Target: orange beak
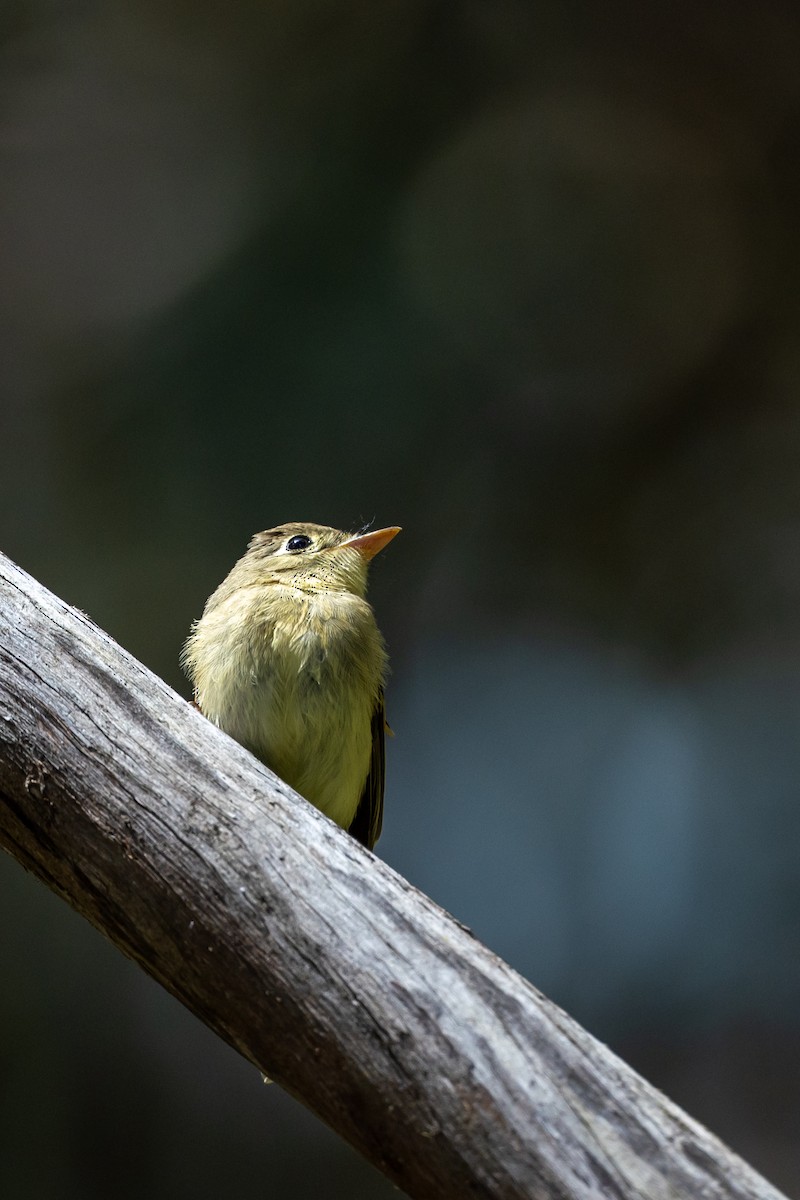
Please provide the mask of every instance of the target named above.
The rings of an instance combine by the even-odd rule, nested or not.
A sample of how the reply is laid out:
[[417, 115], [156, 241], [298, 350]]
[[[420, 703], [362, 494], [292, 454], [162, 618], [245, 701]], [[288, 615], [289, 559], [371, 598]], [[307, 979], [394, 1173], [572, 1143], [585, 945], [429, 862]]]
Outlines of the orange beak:
[[401, 531], [401, 527], [389, 527], [353, 537], [333, 548], [335, 549], [350, 548], [357, 550], [368, 560], [372, 559], [379, 552]]

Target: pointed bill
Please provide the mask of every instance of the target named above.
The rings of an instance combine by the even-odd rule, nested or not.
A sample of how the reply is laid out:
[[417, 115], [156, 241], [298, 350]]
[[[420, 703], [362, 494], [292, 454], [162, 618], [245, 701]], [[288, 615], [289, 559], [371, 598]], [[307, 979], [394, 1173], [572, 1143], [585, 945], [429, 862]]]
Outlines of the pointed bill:
[[357, 549], [366, 559], [371, 559], [378, 553], [401, 531], [401, 527], [388, 527], [383, 529], [352, 537], [340, 544], [335, 549], [348, 548]]

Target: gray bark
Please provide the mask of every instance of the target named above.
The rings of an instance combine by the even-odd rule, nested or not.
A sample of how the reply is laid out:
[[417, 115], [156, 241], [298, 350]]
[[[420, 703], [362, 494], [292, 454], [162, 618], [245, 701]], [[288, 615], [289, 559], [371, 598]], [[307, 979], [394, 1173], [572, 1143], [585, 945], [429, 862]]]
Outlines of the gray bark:
[[82, 615], [0, 556], [0, 844], [65, 899], [238, 1051], [306, 1104], [414, 1198], [552, 1199], [779, 1198], [776, 1190], [476, 940], [452, 918], [306, 803]]

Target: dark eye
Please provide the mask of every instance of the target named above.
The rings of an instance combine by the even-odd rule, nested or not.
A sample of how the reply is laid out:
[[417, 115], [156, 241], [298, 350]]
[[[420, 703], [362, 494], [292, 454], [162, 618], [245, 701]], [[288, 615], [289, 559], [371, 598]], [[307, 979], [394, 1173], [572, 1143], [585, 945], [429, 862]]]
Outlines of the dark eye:
[[286, 549], [289, 551], [299, 551], [304, 549], [311, 545], [311, 538], [305, 535], [296, 535], [289, 539], [286, 544]]

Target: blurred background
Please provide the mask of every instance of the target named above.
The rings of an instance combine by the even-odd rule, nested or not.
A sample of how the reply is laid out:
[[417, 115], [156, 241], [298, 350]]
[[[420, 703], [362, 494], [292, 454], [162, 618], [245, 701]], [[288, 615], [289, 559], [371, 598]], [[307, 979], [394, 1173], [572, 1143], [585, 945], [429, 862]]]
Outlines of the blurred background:
[[[177, 657], [190, 623], [256, 530], [297, 518], [346, 527], [400, 523], [405, 532], [374, 565], [371, 595], [392, 652], [386, 817], [379, 853], [788, 1193], [800, 1196], [800, 241], [800, 10], [787, 2], [582, 0], [382, 0], [5, 0], [0, 22], [0, 546], [187, 696]], [[0, 1158], [8, 1200], [390, 1197], [394, 1189], [304, 1110], [247, 1065], [11, 860], [0, 861]]]

